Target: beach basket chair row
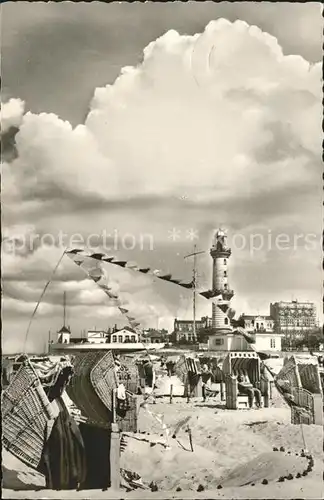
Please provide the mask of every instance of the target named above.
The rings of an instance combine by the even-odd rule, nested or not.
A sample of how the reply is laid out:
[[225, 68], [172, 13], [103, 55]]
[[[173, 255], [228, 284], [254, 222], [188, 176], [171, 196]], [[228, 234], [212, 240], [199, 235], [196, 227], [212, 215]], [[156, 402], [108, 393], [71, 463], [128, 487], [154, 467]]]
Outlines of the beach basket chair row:
[[[7, 388], [2, 393], [2, 422], [3, 444], [6, 449], [26, 464], [36, 469], [40, 462], [44, 445], [50, 435], [56, 419], [60, 413], [55, 401], [50, 402], [39, 377], [31, 362], [27, 358], [21, 365], [18, 371]], [[86, 419], [88, 424], [104, 428], [110, 429], [113, 416], [113, 394], [120, 382], [116, 375], [114, 359], [111, 350], [106, 353], [96, 352], [81, 353], [75, 356], [73, 361], [74, 373], [67, 387], [67, 394]], [[137, 401], [135, 396], [127, 390], [127, 395], [129, 403], [127, 411], [115, 415], [121, 430], [134, 431], [137, 426]], [[128, 380], [128, 388], [135, 387], [137, 383], [130, 373]], [[129, 372], [133, 372], [130, 367]]]

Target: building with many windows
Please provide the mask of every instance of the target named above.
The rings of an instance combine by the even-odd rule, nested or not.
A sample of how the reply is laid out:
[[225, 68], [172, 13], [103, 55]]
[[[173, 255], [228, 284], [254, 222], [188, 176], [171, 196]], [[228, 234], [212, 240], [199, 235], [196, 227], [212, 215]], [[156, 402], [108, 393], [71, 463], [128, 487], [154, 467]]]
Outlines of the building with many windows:
[[[194, 335], [194, 324], [193, 320], [184, 320], [174, 319], [174, 330], [172, 336], [172, 340], [176, 342], [181, 342], [179, 341], [184, 340], [188, 342], [192, 342], [197, 340]], [[206, 317], [202, 317], [200, 320], [196, 320], [196, 333], [203, 329], [210, 327], [212, 322], [211, 318]]]
[[308, 302], [301, 302], [294, 300], [290, 302], [281, 301], [270, 304], [270, 314], [274, 321], [274, 330], [278, 333], [284, 334], [285, 343], [290, 345], [294, 343], [294, 341], [306, 335], [317, 327], [316, 308], [314, 303]]
[[138, 343], [139, 341], [139, 336], [134, 330], [127, 326], [123, 328], [115, 331], [109, 335], [109, 339], [110, 343]]
[[241, 317], [244, 321], [245, 328], [249, 332], [272, 332], [274, 329], [274, 321], [271, 316], [263, 315], [247, 315], [243, 314]]

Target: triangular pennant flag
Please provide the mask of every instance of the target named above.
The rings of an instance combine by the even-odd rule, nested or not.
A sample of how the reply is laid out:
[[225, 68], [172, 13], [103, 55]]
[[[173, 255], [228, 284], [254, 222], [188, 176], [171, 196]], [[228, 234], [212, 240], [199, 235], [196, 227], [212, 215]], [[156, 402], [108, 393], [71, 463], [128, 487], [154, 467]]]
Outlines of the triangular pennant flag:
[[172, 275], [170, 274], [166, 274], [168, 275], [159, 276], [160, 279], [170, 281], [172, 277]]
[[127, 266], [127, 268], [134, 270], [139, 270], [139, 266], [135, 263], [129, 263], [128, 261]]
[[129, 321], [133, 321], [137, 319], [135, 317], [127, 316], [126, 316]]
[[188, 289], [191, 288], [192, 288], [193, 284], [192, 282], [188, 283], [179, 283], [180, 286]]
[[140, 271], [138, 272], [144, 273], [148, 273], [150, 270], [150, 268], [143, 268], [138, 270]]
[[110, 257], [106, 256], [108, 257], [102, 258], [102, 261], [108, 262], [112, 262], [113, 261], [115, 257]]
[[110, 298], [114, 299], [118, 299], [118, 295], [116, 295], [108, 291], [105, 291], [105, 292]]
[[101, 288], [106, 291], [106, 290], [109, 291], [113, 289], [107, 285], [103, 284], [99, 284], [100, 288]]
[[74, 261], [78, 266], [82, 266], [80, 265], [85, 261], [81, 260], [74, 260]]
[[83, 249], [73, 249], [66, 252], [68, 254], [76, 254], [83, 251]]
[[135, 328], [136, 327], [140, 325], [140, 323], [138, 322], [130, 322], [131, 326]]
[[180, 280], [174, 279], [170, 279], [170, 282], [177, 284], [178, 284], [182, 281]]
[[93, 254], [92, 254], [88, 257], [98, 260], [102, 260], [102, 256], [103, 257], [106, 255], [102, 253], [95, 253]]
[[208, 290], [204, 292], [200, 292], [199, 294], [204, 297], [208, 299], [209, 299], [213, 296], [213, 292], [210, 290]]
[[226, 313], [227, 312], [229, 308], [228, 304], [217, 304], [217, 307], [222, 310], [223, 313]]
[[97, 283], [98, 282], [104, 277], [104, 275], [101, 269], [97, 269], [99, 270], [90, 270], [88, 273], [89, 277], [95, 282]]
[[125, 267], [127, 263], [127, 261], [114, 261], [111, 263], [117, 265], [121, 267]]
[[230, 308], [229, 309], [227, 312], [227, 316], [231, 319], [233, 319], [235, 317], [236, 311], [234, 309]]
[[127, 309], [120, 307], [119, 306], [119, 310], [124, 314], [130, 311], [127, 310], [129, 309]]

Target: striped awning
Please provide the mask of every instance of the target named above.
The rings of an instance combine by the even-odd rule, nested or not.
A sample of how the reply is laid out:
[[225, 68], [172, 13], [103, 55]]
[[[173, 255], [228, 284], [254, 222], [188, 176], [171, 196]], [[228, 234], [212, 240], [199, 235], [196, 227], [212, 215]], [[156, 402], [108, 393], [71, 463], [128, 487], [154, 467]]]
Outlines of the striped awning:
[[195, 374], [199, 374], [201, 370], [200, 369], [200, 364], [199, 360], [191, 358], [186, 358], [186, 365], [187, 371]]
[[222, 369], [225, 375], [237, 375], [241, 373], [247, 373], [251, 382], [254, 383], [260, 379], [260, 359], [255, 351], [241, 351], [239, 352], [230, 352], [225, 359], [222, 366]]

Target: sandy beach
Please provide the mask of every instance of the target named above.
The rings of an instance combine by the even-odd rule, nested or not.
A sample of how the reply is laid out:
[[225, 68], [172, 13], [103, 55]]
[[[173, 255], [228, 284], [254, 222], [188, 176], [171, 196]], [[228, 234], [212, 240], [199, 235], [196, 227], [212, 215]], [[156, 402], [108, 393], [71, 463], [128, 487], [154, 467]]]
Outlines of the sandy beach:
[[[120, 491], [51, 491], [43, 489], [44, 478], [25, 466], [7, 452], [3, 451], [3, 498], [60, 498], [64, 499], [87, 498], [186, 498], [321, 498], [323, 494], [322, 474], [323, 464], [323, 429], [319, 426], [302, 426], [307, 452], [313, 457], [314, 467], [306, 476], [302, 475], [308, 466], [308, 459], [300, 455], [304, 445], [301, 427], [290, 423], [290, 410], [275, 391], [270, 408], [234, 411], [225, 410], [219, 400], [210, 399], [206, 403], [193, 399], [188, 403], [182, 398], [175, 397], [172, 404], [165, 398], [157, 399], [157, 403], [149, 405], [149, 413], [142, 408], [139, 414], [139, 426], [137, 434], [125, 433], [126, 448], [121, 455], [121, 467], [140, 475], [144, 484], [148, 485], [153, 481], [157, 486], [157, 491], [152, 492], [150, 488], [127, 492], [123, 487]], [[168, 449], [165, 445], [165, 439], [162, 426], [153, 415], [164, 415], [164, 421], [171, 431]], [[193, 451], [191, 451], [186, 425], [190, 427], [192, 434]], [[186, 417], [190, 418], [178, 432], [176, 438], [172, 435]], [[281, 476], [287, 477], [283, 482], [277, 482]], [[281, 447], [285, 451], [272, 451]]]

